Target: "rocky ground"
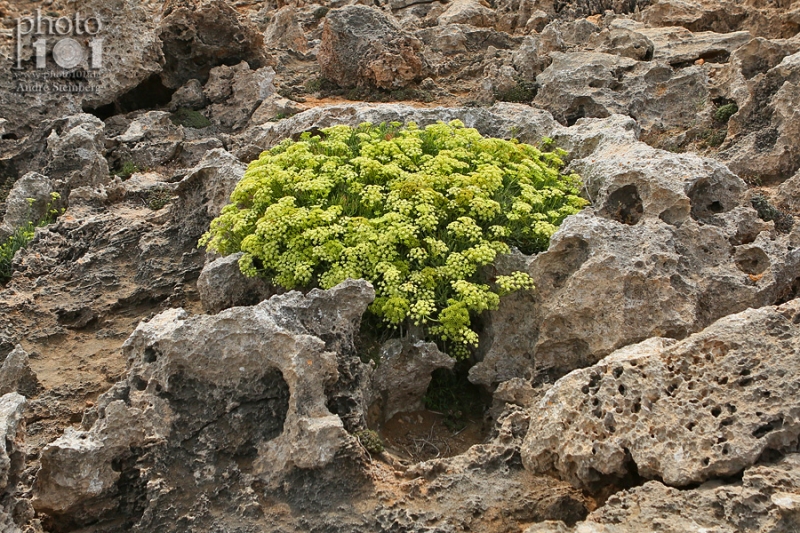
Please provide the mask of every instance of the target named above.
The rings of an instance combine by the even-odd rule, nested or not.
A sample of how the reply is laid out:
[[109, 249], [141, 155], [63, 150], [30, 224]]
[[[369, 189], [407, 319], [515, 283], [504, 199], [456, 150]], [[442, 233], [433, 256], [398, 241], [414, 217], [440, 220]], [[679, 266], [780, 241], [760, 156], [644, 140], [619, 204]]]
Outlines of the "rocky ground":
[[[64, 212], [13, 259], [13, 275], [0, 291], [0, 530], [10, 532], [460, 532], [791, 532], [800, 530], [800, 330], [800, 229], [792, 216], [800, 214], [800, 6], [798, 0], [399, 0], [360, 2], [177, 0], [1, 1], [0, 137], [0, 239], [30, 219], [44, 217], [54, 191]], [[394, 340], [380, 347], [380, 365], [368, 362], [360, 318], [375, 294], [367, 282], [349, 281], [331, 290], [284, 293], [240, 275], [234, 258], [209, 257], [196, 244], [254, 157], [282, 140], [329, 125], [393, 121], [427, 124], [454, 118], [489, 135], [538, 144], [546, 136], [568, 151], [568, 170], [581, 174], [590, 208], [565, 220], [545, 253], [502, 257], [497, 272], [525, 269], [536, 281], [537, 291], [506, 297], [498, 310], [483, 317], [482, 339], [468, 378], [483, 391], [485, 414], [456, 429], [420, 403], [434, 371], [454, 364], [433, 345]], [[91, 13], [105, 24], [102, 76], [73, 83], [92, 90], [69, 94], [48, 91], [18, 92], [17, 44], [26, 73], [34, 70], [33, 35], [16, 39], [16, 19], [38, 10], [46, 17]], [[382, 430], [387, 450], [371, 449], [353, 435], [369, 427]]]

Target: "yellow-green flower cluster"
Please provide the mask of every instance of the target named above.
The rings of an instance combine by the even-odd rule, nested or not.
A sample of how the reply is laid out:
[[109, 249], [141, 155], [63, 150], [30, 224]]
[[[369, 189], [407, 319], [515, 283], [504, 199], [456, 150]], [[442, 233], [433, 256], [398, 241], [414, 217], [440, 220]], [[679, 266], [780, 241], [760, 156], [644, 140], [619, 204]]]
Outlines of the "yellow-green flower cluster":
[[514, 246], [529, 254], [544, 250], [560, 222], [587, 204], [579, 195], [577, 176], [560, 174], [562, 151], [544, 153], [527, 144], [484, 137], [457, 121], [419, 128], [414, 124], [327, 128], [318, 135], [303, 134], [298, 142], [286, 140], [253, 162], [231, 196], [231, 200], [200, 243], [221, 254], [244, 252], [239, 266], [246, 275], [261, 275], [288, 289], [311, 286], [330, 288], [348, 278], [365, 278], [375, 285], [377, 297], [370, 309], [393, 328], [409, 323], [424, 325], [432, 336], [443, 341], [452, 355], [466, 355], [479, 339], [471, 327], [471, 317], [498, 306], [500, 295], [533, 288], [533, 280], [523, 272], [498, 277], [493, 284], [481, 277], [482, 268]]

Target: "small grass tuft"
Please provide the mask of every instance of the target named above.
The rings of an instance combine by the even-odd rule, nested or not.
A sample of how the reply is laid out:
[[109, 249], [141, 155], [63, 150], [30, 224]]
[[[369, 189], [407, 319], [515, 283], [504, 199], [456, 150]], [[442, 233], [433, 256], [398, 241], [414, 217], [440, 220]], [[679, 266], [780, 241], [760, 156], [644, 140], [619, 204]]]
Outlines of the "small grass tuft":
[[147, 197], [147, 204], [150, 209], [154, 211], [160, 210], [170, 202], [173, 196], [171, 191], [161, 188], [150, 190]]
[[737, 103], [731, 103], [720, 106], [714, 113], [714, 117], [716, 121], [726, 124], [733, 115], [738, 112], [739, 109]]
[[199, 112], [186, 107], [182, 107], [172, 114], [170, 118], [173, 124], [195, 129], [201, 129], [210, 126], [212, 122]]
[[382, 440], [376, 431], [366, 429], [357, 432], [353, 435], [358, 438], [360, 442], [370, 454], [381, 454], [384, 450], [384, 446]]

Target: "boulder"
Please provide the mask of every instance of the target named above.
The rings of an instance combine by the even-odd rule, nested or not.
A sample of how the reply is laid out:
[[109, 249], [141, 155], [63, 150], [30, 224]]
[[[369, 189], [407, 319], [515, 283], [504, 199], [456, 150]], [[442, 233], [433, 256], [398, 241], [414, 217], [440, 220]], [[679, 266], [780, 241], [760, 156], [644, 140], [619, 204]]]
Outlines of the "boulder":
[[512, 63], [517, 72], [525, 79], [532, 81], [553, 62], [549, 54], [556, 51], [563, 51], [565, 46], [560, 33], [550, 24], [540, 33], [526, 36], [518, 49], [513, 52]]
[[158, 31], [166, 61], [160, 78], [166, 87], [176, 89], [192, 79], [205, 83], [209, 78], [211, 69], [221, 65], [235, 65], [245, 60], [253, 70], [269, 65], [271, 60], [264, 47], [263, 37], [257, 28], [240, 15], [231, 4], [223, 0], [170, 0], [164, 6]]
[[542, 137], [551, 135], [557, 125], [549, 113], [523, 104], [498, 103], [489, 108], [475, 107], [451, 108], [420, 108], [402, 104], [382, 104], [350, 103], [315, 107], [281, 121], [250, 127], [232, 140], [232, 152], [242, 160], [253, 160], [264, 150], [271, 148], [283, 139], [311, 130], [342, 124], [356, 126], [364, 122], [376, 124], [395, 121], [403, 123], [413, 121], [422, 126], [433, 124], [440, 120], [445, 122], [456, 119], [463, 121], [467, 127], [475, 127], [484, 135], [507, 138], [515, 137], [524, 142], [539, 143]]
[[800, 357], [799, 300], [794, 300], [782, 306], [752, 309], [722, 318], [704, 330], [681, 341], [656, 337], [618, 350], [591, 367], [577, 370], [558, 381], [532, 410], [530, 429], [521, 452], [525, 467], [536, 473], [553, 471], [576, 486], [594, 488], [635, 472], [647, 479], [659, 479], [670, 486], [687, 486], [716, 478], [734, 476], [756, 463], [766, 450], [789, 451], [800, 436], [800, 411], [796, 406], [798, 361]]
[[[785, 181], [800, 168], [800, 147], [798, 143], [800, 123], [795, 103], [800, 96], [800, 51], [782, 58], [778, 64], [762, 73], [757, 70], [749, 70], [751, 78], [744, 83], [745, 90], [734, 92], [739, 111], [730, 118], [728, 128], [729, 141], [718, 156], [735, 171], [744, 177], [764, 183]], [[759, 67], [764, 68], [764, 61], [774, 61], [781, 55], [777, 49], [773, 54], [766, 55]]]
[[35, 395], [40, 391], [41, 387], [35, 374], [30, 367], [28, 356], [27, 352], [18, 344], [15, 349], [6, 356], [0, 368], [0, 395], [4, 395], [16, 392], [30, 398]]
[[[620, 347], [657, 335], [680, 339], [729, 314], [786, 300], [794, 294], [793, 283], [800, 273], [800, 256], [790, 236], [776, 233], [772, 222], [764, 222], [744, 198], [745, 184], [719, 163], [690, 154], [672, 154], [636, 142], [636, 124], [628, 118], [614, 117], [603, 120], [585, 120], [551, 134], [557, 142], [578, 157], [570, 167], [584, 177], [586, 194], [595, 206], [567, 219], [553, 236], [549, 248], [521, 265], [536, 281], [536, 293], [517, 293], [501, 300], [499, 311], [489, 313], [482, 349], [482, 360], [470, 370], [470, 380], [490, 388], [514, 376], [548, 382], [576, 368], [592, 364]], [[499, 266], [497, 271], [520, 269]]]
[[666, 533], [683, 533], [689, 531], [704, 531], [726, 533], [745, 531], [768, 531], [778, 533], [789, 533], [800, 528], [800, 496], [800, 455], [790, 454], [776, 462], [748, 468], [739, 483], [709, 482], [693, 489], [678, 489], [666, 486], [658, 481], [649, 481], [640, 486], [620, 492], [609, 497], [605, 504], [591, 513], [584, 521], [570, 527], [559, 521], [547, 521], [531, 526], [524, 533], [639, 533], [645, 531], [660, 531]]
[[170, 111], [176, 111], [181, 108], [187, 108], [195, 110], [203, 108], [209, 103], [203, 91], [203, 87], [200, 81], [196, 79], [190, 79], [173, 93], [169, 106]]
[[427, 76], [427, 64], [421, 52], [421, 42], [406, 32], [391, 18], [377, 9], [359, 5], [330, 10], [325, 19], [318, 56], [322, 75], [342, 87], [369, 86], [387, 89], [402, 87]]
[[372, 385], [373, 403], [382, 414], [380, 423], [388, 421], [397, 413], [411, 412], [425, 409], [422, 400], [426, 393], [434, 371], [438, 369], [452, 369], [455, 363], [454, 359], [438, 350], [435, 344], [421, 341], [414, 341], [410, 339], [391, 339], [381, 347], [378, 365], [372, 377]]
[[125, 164], [134, 164], [139, 170], [151, 169], [164, 165], [175, 158], [185, 137], [184, 128], [173, 123], [170, 113], [163, 111], [147, 111], [135, 117], [121, 134], [109, 139], [109, 144], [112, 148], [113, 156], [108, 156], [117, 162], [116, 166], [120, 167]]
[[234, 306], [242, 306], [255, 305], [274, 294], [273, 288], [262, 278], [250, 278], [243, 275], [240, 270], [238, 261], [243, 254], [238, 253], [217, 259], [206, 265], [203, 269], [197, 281], [197, 289], [204, 309], [208, 312], [213, 314]]
[[94, 116], [86, 113], [72, 116], [59, 120], [46, 139], [46, 163], [43, 173], [52, 179], [56, 190], [66, 197], [71, 189], [84, 186], [97, 186], [109, 182], [109, 166], [104, 156], [105, 148], [104, 123]]
[[[247, 166], [223, 149], [217, 148], [207, 152], [196, 166], [189, 170], [185, 177], [177, 185], [177, 190], [189, 198], [192, 202], [194, 208], [199, 208], [209, 217], [215, 217], [219, 215], [223, 207], [229, 203], [231, 194], [244, 175]], [[197, 189], [202, 190], [202, 197], [198, 198], [196, 194]]]
[[651, 28], [637, 27], [634, 32], [650, 40], [653, 44], [653, 60], [662, 61], [676, 67], [686, 66], [700, 60], [712, 63], [724, 63], [728, 61], [731, 53], [752, 39], [752, 35], [745, 31], [726, 33], [702, 32], [693, 33], [681, 27]]
[[560, 123], [571, 125], [581, 117], [606, 117], [615, 113], [627, 114], [635, 118], [646, 132], [656, 132], [689, 127], [696, 122], [698, 106], [708, 100], [709, 94], [705, 74], [700, 67], [694, 66], [675, 71], [667, 64], [658, 62], [641, 62], [628, 57], [596, 52], [551, 52], [552, 64], [536, 78], [541, 87], [534, 101], [536, 106], [549, 110]]
[[23, 476], [26, 450], [25, 443], [25, 426], [24, 413], [27, 403], [26, 398], [18, 393], [12, 392], [0, 397], [0, 441], [3, 445], [0, 449], [0, 496], [3, 500], [0, 504], [0, 527], [6, 533], [22, 533], [27, 513], [29, 507], [28, 500], [20, 494], [17, 485]]
[[626, 57], [640, 61], [648, 61], [653, 59], [654, 47], [654, 43], [645, 35], [640, 32], [636, 32], [626, 28], [617, 28], [613, 27], [610, 29], [606, 28], [599, 32], [592, 35], [589, 40], [588, 47], [599, 52]]
[[[139, 530], [161, 529], [175, 505], [189, 512], [186, 502], [213, 497], [223, 484], [236, 498], [260, 509], [254, 489], [263, 491], [266, 485], [287, 488], [296, 482], [289, 475], [323, 471], [335, 462], [339, 471], [349, 461], [359, 461], [358, 446], [326, 404], [329, 389], [338, 379], [336, 347], [345, 351], [374, 292], [368, 283], [348, 281], [328, 291], [313, 290], [306, 296], [294, 291], [250, 307], [236, 307], [217, 314], [191, 317], [181, 309], [170, 309], [139, 325], [122, 348], [129, 362], [128, 376], [100, 398], [96, 407], [87, 413], [89, 429], [68, 429], [63, 436], [44, 448], [33, 494], [34, 507], [52, 518], [80, 525], [113, 517], [119, 504], [133, 497], [145, 505], [144, 513], [125, 518]], [[181, 495], [188, 491], [193, 495], [187, 501]]]
[[51, 180], [46, 176], [33, 172], [29, 172], [15, 182], [5, 200], [6, 206], [5, 214], [0, 225], [0, 242], [4, 242], [6, 238], [14, 233], [14, 231], [30, 222], [36, 225], [47, 216], [48, 207], [55, 208], [51, 194], [53, 190]]
[[[157, 23], [146, 7], [134, 0], [83, 0], [78, 3], [72, 3], [60, 13], [71, 19], [79, 11], [82, 21], [90, 15], [99, 19], [103, 25], [96, 38], [102, 38], [102, 61], [98, 76], [75, 84], [82, 86], [85, 90], [73, 92], [53, 91], [16, 92], [16, 88], [19, 84], [12, 74], [11, 68], [4, 69], [0, 75], [0, 115], [8, 120], [7, 130], [12, 131], [20, 138], [32, 132], [43, 120], [59, 118], [80, 113], [85, 109], [94, 109], [114, 102], [136, 90], [141, 85], [161, 71], [163, 60], [160, 42], [156, 32]], [[34, 35], [26, 35], [22, 41], [24, 67], [33, 71]], [[84, 70], [89, 68], [90, 55], [84, 48], [84, 58], [75, 69]], [[12, 49], [13, 40], [9, 39], [8, 46], [4, 48], [4, 56], [10, 60], [14, 57]], [[8, 12], [4, 10], [5, 16], [13, 21]], [[43, 8], [42, 16], [49, 16]], [[86, 37], [73, 36], [80, 40]]]
[[800, 10], [792, 4], [776, 4], [755, 2], [751, 3], [743, 3], [732, 0], [658, 0], [642, 6], [640, 20], [650, 26], [682, 26], [694, 32], [711, 31], [722, 33], [729, 33], [739, 30], [747, 30], [756, 35], [769, 38], [789, 38], [800, 32]]
[[271, 20], [264, 33], [264, 40], [267, 47], [272, 49], [287, 50], [291, 50], [296, 52], [305, 53], [309, 50], [308, 41], [298, 20], [296, 8], [287, 5], [281, 8], [272, 14]]
[[480, 27], [493, 27], [495, 22], [495, 12], [478, 0], [454, 0], [448, 4], [447, 10], [441, 15], [437, 19], [439, 25], [445, 26], [451, 24], [465, 24]]
[[254, 112], [263, 101], [275, 93], [273, 82], [276, 72], [270, 67], [266, 67], [253, 71], [245, 61], [233, 67], [223, 66], [213, 68], [210, 72], [210, 79], [203, 89], [204, 94], [211, 103], [210, 108], [211, 120], [226, 130], [237, 130], [246, 126]]

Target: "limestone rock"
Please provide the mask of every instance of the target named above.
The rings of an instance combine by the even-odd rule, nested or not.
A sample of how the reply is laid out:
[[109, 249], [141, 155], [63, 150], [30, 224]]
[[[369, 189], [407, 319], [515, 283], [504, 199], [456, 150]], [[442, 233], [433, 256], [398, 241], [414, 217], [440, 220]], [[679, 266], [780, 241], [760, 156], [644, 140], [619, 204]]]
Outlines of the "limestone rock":
[[727, 33], [701, 32], [693, 33], [681, 27], [651, 28], [635, 27], [634, 32], [650, 40], [653, 44], [653, 60], [662, 61], [674, 66], [683, 66], [691, 64], [700, 59], [713, 63], [723, 63], [728, 60], [731, 53], [752, 39], [752, 35], [746, 31]]
[[30, 367], [27, 352], [18, 344], [15, 349], [6, 356], [0, 368], [0, 395], [16, 392], [27, 397], [32, 397], [39, 391], [41, 387], [35, 374]]
[[29, 222], [37, 224], [46, 217], [48, 206], [52, 203], [51, 192], [53, 192], [51, 180], [45, 176], [31, 171], [15, 182], [6, 199], [6, 208], [5, 215], [0, 226], [0, 242], [2, 242], [17, 229], [23, 227]]
[[[335, 460], [358, 459], [354, 439], [345, 432], [341, 420], [326, 407], [327, 389], [338, 379], [337, 354], [328, 348], [343, 347], [358, 327], [359, 318], [375, 295], [368, 283], [349, 281], [328, 291], [313, 291], [306, 297], [294, 291], [254, 306], [229, 309], [216, 315], [190, 317], [181, 309], [171, 309], [138, 326], [123, 347], [130, 368], [127, 377], [99, 399], [91, 430], [69, 430], [42, 451], [42, 465], [34, 489], [34, 507], [52, 517], [81, 524], [110, 518], [121, 500], [138, 497], [150, 510], [132, 520], [143, 519], [138, 528], [147, 531], [149, 520], [164, 520], [164, 513], [175, 505], [183, 506], [180, 494], [187, 490], [196, 495], [191, 499], [210, 497], [222, 482], [240, 498], [253, 493], [252, 483], [280, 483], [295, 470], [313, 471], [323, 469]], [[144, 476], [141, 483], [129, 485], [122, 481], [133, 475]]]
[[105, 144], [104, 123], [97, 118], [87, 113], [67, 117], [51, 130], [46, 140], [47, 150], [46, 154], [47, 162], [43, 172], [54, 181], [55, 188], [65, 196], [71, 189], [83, 186], [94, 186], [107, 183], [109, 179], [109, 166], [104, 156]]
[[[799, 276], [800, 257], [790, 238], [774, 235], [771, 224], [762, 223], [754, 209], [745, 205], [743, 182], [719, 163], [693, 155], [664, 152], [634, 141], [637, 129], [631, 119], [586, 120], [552, 133], [557, 142], [579, 157], [570, 166], [584, 177], [587, 195], [595, 206], [567, 219], [552, 238], [549, 249], [521, 265], [536, 281], [536, 292], [513, 294], [501, 300], [500, 310], [490, 313], [484, 339], [482, 360], [470, 370], [470, 380], [491, 387], [513, 377], [547, 381], [594, 362], [618, 348], [656, 335], [681, 339], [725, 315], [778, 302], [793, 294], [792, 281]], [[598, 183], [614, 184], [599, 194]]]
[[[749, 72], [752, 78], [746, 82], [746, 90], [738, 93], [739, 112], [730, 119], [728, 129], [730, 142], [718, 156], [736, 172], [744, 177], [757, 179], [763, 182], [779, 182], [789, 178], [800, 168], [800, 153], [797, 142], [800, 137], [797, 106], [793, 104], [800, 96], [800, 51], [782, 58], [777, 65], [762, 73]], [[777, 59], [774, 55], [765, 59]]]
[[15, 392], [10, 392], [0, 397], [0, 442], [4, 442], [4, 446], [0, 447], [0, 495], [15, 489], [12, 485], [21, 473], [23, 464], [21, 456], [25, 454], [23, 445], [25, 432], [23, 413], [27, 402], [25, 397]]
[[649, 26], [682, 26], [694, 32], [709, 31], [728, 33], [740, 30], [747, 30], [756, 35], [769, 38], [788, 38], [794, 36], [800, 29], [800, 20], [797, 8], [792, 4], [783, 5], [758, 3], [744, 3], [728, 0], [658, 0], [642, 7], [641, 20]]
[[590, 38], [589, 46], [593, 49], [599, 52], [631, 58], [640, 61], [647, 61], [653, 59], [654, 43], [645, 35], [640, 32], [636, 32], [623, 27], [619, 28], [605, 29], [598, 33], [593, 34]]
[[498, 103], [489, 108], [474, 107], [452, 108], [421, 108], [400, 104], [374, 104], [357, 103], [315, 107], [287, 119], [249, 128], [233, 140], [232, 152], [242, 160], [253, 160], [264, 150], [273, 146], [287, 137], [317, 128], [323, 128], [341, 124], [356, 126], [364, 121], [376, 124], [395, 121], [404, 122], [414, 121], [421, 126], [432, 124], [440, 120], [447, 122], [456, 119], [463, 121], [467, 127], [475, 127], [484, 135], [508, 138], [513, 136], [524, 142], [538, 143], [543, 136], [551, 136], [557, 124], [549, 113], [522, 104]]
[[177, 154], [185, 135], [183, 127], [173, 124], [170, 114], [164, 111], [148, 111], [135, 117], [129, 124], [125, 131], [109, 140], [115, 147], [113, 151], [113, 160], [117, 161], [118, 166], [131, 162], [141, 169], [152, 169], [170, 162]]
[[209, 103], [203, 91], [202, 83], [196, 79], [190, 79], [173, 93], [169, 106], [170, 111], [175, 111], [180, 108], [199, 109], [203, 108]]
[[204, 89], [204, 94], [211, 103], [211, 120], [227, 130], [237, 130], [246, 126], [253, 113], [261, 102], [275, 93], [273, 82], [276, 73], [271, 66], [252, 71], [245, 61], [233, 67], [224, 66], [216, 67], [211, 70], [209, 80]]
[[381, 422], [387, 422], [397, 413], [418, 411], [424, 408], [422, 401], [430, 383], [433, 371], [444, 368], [452, 369], [455, 363], [454, 359], [439, 351], [435, 344], [419, 341], [392, 339], [381, 347], [380, 361], [372, 377], [373, 402], [377, 402], [382, 413]]
[[388, 89], [407, 86], [411, 82], [423, 79], [427, 74], [427, 64], [421, 53], [421, 42], [406, 32], [393, 20], [377, 9], [359, 5], [355, 5], [329, 11], [325, 20], [318, 57], [322, 74], [342, 87], [350, 87], [366, 85]]
[[272, 19], [264, 34], [264, 39], [267, 47], [304, 53], [308, 51], [308, 41], [303, 30], [298, 21], [296, 9], [288, 5], [281, 8], [272, 14]]
[[159, 37], [163, 43], [163, 49], [166, 60], [161, 77], [165, 87], [178, 88], [193, 78], [205, 83], [209, 78], [211, 69], [218, 66], [236, 64], [246, 60], [252, 70], [267, 66], [271, 60], [264, 48], [263, 37], [254, 26], [241, 17], [231, 4], [222, 0], [171, 0], [165, 4], [159, 29]]
[[698, 67], [691, 67], [675, 72], [667, 64], [656, 62], [639, 62], [631, 58], [597, 52], [576, 52], [564, 53], [554, 52], [550, 54], [553, 63], [537, 77], [537, 81], [541, 86], [534, 101], [536, 105], [550, 111], [557, 120], [563, 124], [572, 125], [577, 119], [585, 117], [607, 117], [615, 113], [627, 114], [638, 120], [645, 131], [664, 131], [676, 128], [687, 128], [697, 120], [697, 101], [706, 101], [709, 93], [703, 71]]
[[479, 27], [490, 27], [494, 26], [495, 12], [483, 4], [478, 0], [454, 0], [449, 3], [447, 10], [443, 14], [438, 17], [438, 24], [445, 26], [451, 24], [466, 24]]
[[[244, 175], [246, 166], [224, 149], [218, 148], [206, 152], [202, 159], [177, 185], [177, 191], [191, 198], [194, 208], [202, 210], [209, 217], [217, 217], [224, 206], [229, 203], [230, 196], [236, 185]], [[198, 191], [202, 191], [202, 196], [198, 196]]]
[[[134, 90], [144, 82], [161, 71], [163, 60], [160, 42], [156, 33], [156, 23], [146, 7], [136, 0], [82, 0], [77, 7], [74, 2], [61, 13], [69, 18], [79, 11], [83, 20], [90, 14], [102, 21], [103, 27], [96, 37], [103, 38], [101, 75], [86, 82], [93, 90], [73, 93], [54, 91], [19, 93], [14, 90], [18, 84], [10, 68], [13, 56], [11, 38], [4, 49], [3, 56], [8, 59], [9, 67], [0, 74], [0, 115], [9, 121], [7, 128], [21, 138], [37, 128], [44, 119], [56, 119], [112, 103]], [[32, 65], [34, 35], [23, 37], [24, 61]], [[84, 52], [84, 59], [76, 69], [81, 70], [89, 68], [89, 54]], [[7, 10], [4, 14], [12, 20]], [[44, 8], [41, 16], [47, 16]]]
[[197, 287], [204, 309], [210, 313], [215, 313], [231, 307], [253, 305], [271, 296], [275, 291], [261, 278], [248, 278], [241, 273], [238, 262], [243, 253], [237, 253], [218, 259], [205, 266], [197, 281]]
[[753, 465], [765, 450], [789, 450], [800, 434], [796, 402], [797, 372], [800, 347], [796, 321], [800, 313], [800, 302], [795, 300], [782, 306], [752, 309], [726, 317], [682, 341], [655, 338], [616, 351], [592, 367], [574, 371], [557, 382], [532, 411], [531, 427], [522, 450], [523, 463], [533, 472], [553, 471], [576, 486], [591, 487], [605, 479], [628, 475], [634, 467], [642, 477], [662, 479], [666, 485], [683, 486], [734, 475]]
[[278, 95], [274, 94], [264, 100], [255, 111], [250, 119], [250, 125], [258, 125], [288, 117], [302, 111], [298, 104], [293, 101]]
[[550, 56], [551, 52], [564, 50], [565, 46], [560, 33], [552, 26], [548, 26], [540, 33], [526, 36], [518, 49], [513, 53], [512, 64], [522, 77], [529, 80], [535, 80], [538, 75], [551, 64], [552, 60]]
[[585, 521], [568, 528], [563, 522], [551, 521], [537, 524], [527, 529], [525, 533], [637, 533], [645, 531], [662, 531], [666, 533], [681, 533], [700, 530], [728, 533], [743, 531], [769, 531], [777, 533], [790, 533], [800, 527], [798, 512], [798, 491], [800, 487], [800, 457], [796, 454], [790, 454], [774, 463], [755, 466], [746, 470], [740, 483], [709, 482], [697, 488], [680, 490], [666, 486], [657, 481], [649, 481], [641, 486], [612, 495], [603, 506], [590, 514]]

